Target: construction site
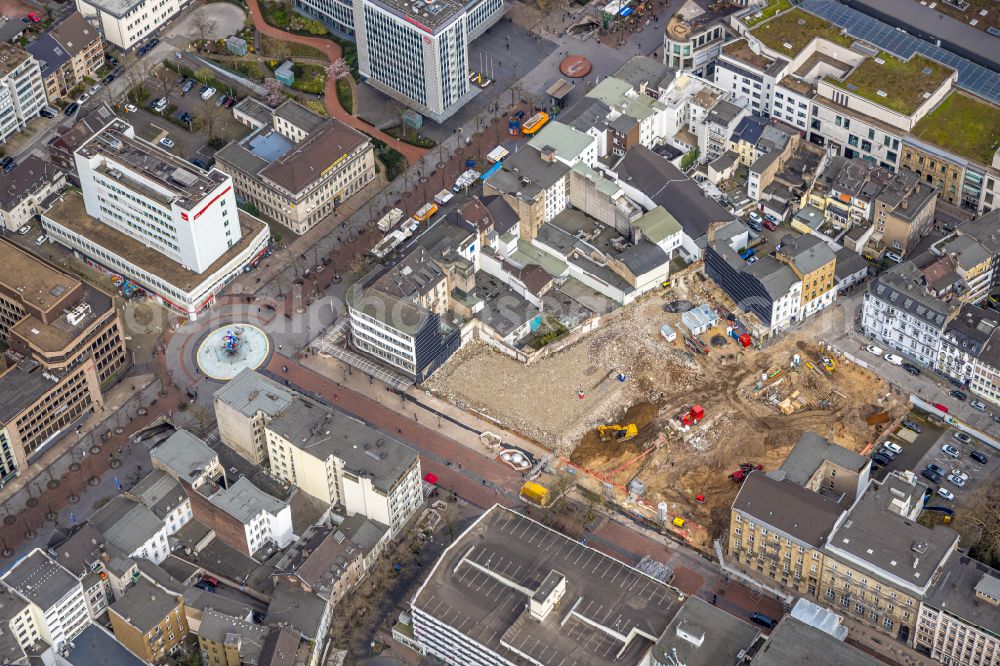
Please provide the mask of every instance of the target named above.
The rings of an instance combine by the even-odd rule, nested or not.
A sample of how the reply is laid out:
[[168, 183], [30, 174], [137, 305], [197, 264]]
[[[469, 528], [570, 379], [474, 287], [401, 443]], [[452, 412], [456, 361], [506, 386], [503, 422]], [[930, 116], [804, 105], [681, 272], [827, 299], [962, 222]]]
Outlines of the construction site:
[[540, 443], [553, 452], [552, 474], [539, 479], [540, 484], [561, 484], [554, 476], [573, 475], [577, 484], [629, 508], [640, 517], [671, 528], [702, 548], [729, 523], [729, 509], [742, 474], [752, 468], [777, 469], [802, 433], [810, 430], [861, 453], [879, 437], [884, 427], [908, 409], [902, 396], [892, 394], [884, 381], [864, 368], [828, 355], [810, 335], [809, 325], [761, 346], [742, 330], [738, 318], [728, 318], [725, 295], [696, 273], [660, 294], [650, 295], [607, 316], [597, 330], [550, 354], [525, 365], [481, 343], [466, 344], [425, 386], [434, 393]]

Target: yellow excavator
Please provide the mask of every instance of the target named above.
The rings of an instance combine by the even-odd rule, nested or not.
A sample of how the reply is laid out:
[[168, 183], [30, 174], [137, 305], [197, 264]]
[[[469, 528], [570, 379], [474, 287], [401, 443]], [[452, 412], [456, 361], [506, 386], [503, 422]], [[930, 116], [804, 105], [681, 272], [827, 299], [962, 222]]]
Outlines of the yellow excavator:
[[638, 432], [636, 424], [631, 424], [623, 425], [615, 424], [598, 426], [597, 430], [600, 437], [601, 441], [607, 441], [613, 439], [620, 441], [627, 441], [637, 436]]
[[833, 372], [836, 366], [834, 361], [831, 357], [825, 356], [821, 356], [820, 360], [824, 368], [829, 372]]

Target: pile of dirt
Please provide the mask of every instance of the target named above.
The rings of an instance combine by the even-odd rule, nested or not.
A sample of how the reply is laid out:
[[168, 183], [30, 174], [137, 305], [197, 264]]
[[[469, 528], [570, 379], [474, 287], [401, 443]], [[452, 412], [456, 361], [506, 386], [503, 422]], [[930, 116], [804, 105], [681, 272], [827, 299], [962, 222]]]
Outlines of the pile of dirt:
[[646, 402], [634, 405], [628, 409], [622, 418], [615, 422], [621, 425], [635, 424], [639, 434], [634, 438], [624, 442], [611, 439], [603, 442], [596, 428], [588, 431], [570, 456], [570, 461], [575, 464], [600, 473], [606, 462], [612, 462], [622, 458], [628, 459], [641, 453], [649, 444], [651, 437], [655, 437], [655, 429], [650, 427], [657, 415], [659, 408], [654, 404]]

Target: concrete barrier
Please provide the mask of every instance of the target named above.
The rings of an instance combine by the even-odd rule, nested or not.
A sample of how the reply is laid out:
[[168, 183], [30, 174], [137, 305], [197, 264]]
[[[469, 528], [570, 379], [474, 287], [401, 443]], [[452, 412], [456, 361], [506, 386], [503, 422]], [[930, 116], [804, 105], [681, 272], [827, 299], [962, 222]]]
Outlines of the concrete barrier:
[[962, 421], [949, 413], [943, 412], [936, 408], [933, 403], [929, 403], [918, 396], [910, 394], [910, 402], [924, 410], [942, 419], [945, 423], [982, 441], [996, 451], [1000, 453], [1000, 441], [989, 434]]

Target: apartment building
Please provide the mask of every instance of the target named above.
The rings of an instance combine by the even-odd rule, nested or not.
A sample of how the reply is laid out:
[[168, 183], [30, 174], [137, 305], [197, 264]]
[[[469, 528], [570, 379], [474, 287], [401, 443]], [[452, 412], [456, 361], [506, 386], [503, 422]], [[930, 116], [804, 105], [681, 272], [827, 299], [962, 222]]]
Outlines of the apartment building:
[[295, 485], [308, 494], [327, 504], [343, 504], [348, 516], [359, 514], [388, 526], [393, 536], [398, 534], [422, 503], [420, 464], [417, 454], [407, 446], [376, 431], [354, 418], [298, 393], [288, 406], [269, 421], [266, 428], [271, 472], [278, 478]]
[[821, 494], [834, 500], [844, 506], [849, 506], [862, 494], [869, 484], [871, 468], [871, 459], [845, 448], [815, 433], [805, 432], [800, 438], [784, 461], [780, 468], [783, 478], [812, 492]]
[[958, 558], [953, 558], [921, 602], [913, 644], [918, 651], [944, 664], [967, 664], [971, 666], [986, 666], [1000, 661], [1000, 572], [959, 553]]
[[995, 328], [993, 333], [988, 340], [977, 358], [974, 367], [971, 385], [972, 391], [978, 395], [996, 405], [1000, 405], [1000, 335]]
[[243, 666], [243, 664], [260, 664], [260, 656], [270, 628], [209, 609], [205, 613], [197, 633], [202, 662], [214, 666]]
[[[446, 549], [412, 599], [413, 642], [419, 652], [451, 664], [473, 663], [500, 666], [521, 661], [589, 664], [593, 666], [649, 663], [655, 641], [663, 634], [680, 603], [681, 593], [671, 586], [498, 504], [484, 513]], [[484, 575], [497, 582], [492, 603], [485, 604], [474, 579]], [[586, 611], [592, 600], [605, 605], [600, 614]], [[541, 538], [552, 544], [544, 557], [536, 545]], [[517, 569], [520, 585], [502, 572]], [[609, 575], [593, 576], [595, 568], [609, 571]], [[623, 597], [622, 588], [633, 592]]]
[[206, 484], [190, 494], [195, 517], [206, 526], [214, 531], [219, 539], [244, 554], [251, 557], [285, 547], [293, 541], [291, 509], [287, 501], [280, 500], [261, 490], [244, 476], [224, 489], [213, 484]]
[[780, 242], [780, 249], [775, 250], [775, 259], [789, 266], [802, 284], [802, 291], [797, 319], [804, 319], [831, 305], [836, 298], [837, 290], [834, 281], [836, 257], [834, 253], [823, 240], [813, 234], [796, 236], [790, 235], [783, 236]]
[[1000, 315], [994, 311], [981, 308], [966, 303], [955, 316], [947, 324], [941, 336], [939, 349], [934, 368], [959, 381], [967, 387], [972, 384], [979, 358], [1000, 322]]
[[84, 78], [97, 79], [96, 73], [105, 63], [103, 42], [98, 31], [87, 22], [79, 12], [73, 12], [29, 45], [27, 49], [39, 63], [48, 101], [52, 102], [65, 96], [78, 85], [84, 84]]
[[904, 261], [870, 282], [865, 293], [862, 318], [862, 327], [865, 335], [879, 343], [883, 343], [894, 350], [927, 366], [933, 367], [939, 353], [940, 341], [946, 326], [959, 312], [959, 304], [954, 300], [944, 301], [929, 293], [923, 273], [911, 261]]
[[96, 23], [105, 39], [121, 49], [128, 51], [153, 35], [188, 4], [187, 0], [77, 0], [76, 5], [77, 10], [84, 18]]
[[43, 214], [43, 226], [52, 239], [68, 247], [101, 271], [130, 281], [164, 304], [194, 318], [212, 303], [220, 290], [266, 251], [270, 236], [265, 223], [237, 209], [232, 179], [219, 170], [205, 171], [155, 145], [136, 137], [132, 126], [121, 120], [114, 120], [81, 144], [75, 153], [76, 170], [81, 183], [81, 192], [67, 192]]
[[112, 546], [124, 557], [147, 559], [159, 564], [171, 553], [166, 523], [140, 502], [128, 498], [122, 495], [117, 495], [92, 515], [89, 521], [103, 536], [105, 544]]
[[698, 134], [698, 146], [700, 155], [708, 161], [712, 161], [723, 155], [728, 149], [730, 140], [739, 125], [748, 115], [746, 108], [724, 100], [720, 100], [711, 107], [699, 127]]
[[49, 196], [62, 190], [67, 185], [64, 173], [51, 164], [33, 155], [19, 159], [14, 169], [4, 175], [4, 180], [0, 188], [0, 228], [12, 233], [31, 222], [42, 210], [42, 204]]
[[187, 430], [179, 429], [153, 449], [150, 454], [153, 467], [164, 471], [185, 486], [196, 490], [207, 484], [225, 485], [225, 471], [220, 462], [218, 454], [201, 439]]
[[[361, 75], [369, 84], [438, 123], [450, 117], [469, 101], [477, 92], [470, 80], [469, 44], [500, 19], [504, 11], [503, 0], [482, 0], [472, 3], [462, 3], [455, 0], [438, 0], [429, 3], [413, 4], [397, 0], [366, 0], [353, 3], [353, 27], [358, 49], [358, 62]], [[324, 6], [314, 0], [302, 0], [301, 4], [313, 7], [315, 11], [325, 16]]]
[[0, 479], [8, 480], [25, 469], [80, 416], [103, 405], [103, 390], [116, 381], [128, 363], [122, 324], [110, 296], [84, 283], [6, 240], [0, 240], [0, 263], [7, 268], [0, 277], [0, 340], [20, 358], [15, 362], [0, 358]]
[[18, 562], [0, 578], [6, 588], [11, 589], [26, 605], [10, 619], [10, 627], [22, 649], [26, 650], [40, 640], [57, 649], [67, 646], [86, 628], [90, 621], [84, 591], [79, 580], [40, 549], [36, 548]]
[[140, 579], [127, 592], [110, 607], [109, 615], [115, 638], [135, 654], [148, 662], [159, 662], [175, 652], [189, 633], [184, 607], [184, 597], [168, 591], [144, 579]]
[[0, 42], [0, 143], [5, 143], [10, 136], [25, 129], [29, 121], [37, 116], [47, 103], [39, 62], [29, 52], [5, 42]]
[[374, 150], [370, 138], [335, 119], [322, 118], [298, 103], [288, 100], [272, 111], [271, 121], [237, 142], [230, 143], [216, 154], [216, 167], [231, 176], [239, 198], [251, 202], [262, 214], [299, 234], [303, 234], [331, 214], [345, 201], [375, 178]]
[[161, 469], [155, 469], [125, 493], [127, 497], [139, 502], [165, 523], [167, 536], [172, 536], [193, 518], [193, 514], [191, 502], [180, 483], [166, 472]]
[[727, 557], [742, 568], [777, 582], [791, 594], [817, 597], [824, 565], [824, 547], [828, 534], [845, 511], [835, 500], [810, 490], [789, 480], [777, 480], [770, 475], [755, 471], [745, 479], [732, 506]]
[[[304, 586], [279, 580], [275, 587], [272, 600], [268, 607], [265, 624], [272, 628], [272, 635], [275, 629], [291, 629], [297, 639], [295, 654], [296, 666], [318, 666], [321, 658], [326, 650], [333, 607], [317, 593]], [[282, 662], [279, 655], [271, 657], [270, 663], [279, 666]], [[294, 644], [290, 637], [283, 637], [290, 644]]]
[[861, 623], [908, 644], [913, 643], [921, 600], [927, 596], [958, 544], [958, 533], [940, 525], [931, 530], [915, 521], [923, 506], [924, 485], [917, 483], [915, 475], [909, 472], [904, 474], [892, 474], [881, 484], [873, 482], [847, 513], [842, 516], [828, 537], [824, 550], [826, 555], [819, 599], [830, 606], [838, 606], [844, 614]]
[[565, 209], [568, 201], [567, 195], [570, 166], [562, 160], [554, 147], [546, 146], [541, 149], [523, 149], [503, 161], [501, 169], [493, 173], [484, 183], [484, 196], [501, 195], [516, 212], [520, 221], [519, 236], [526, 240], [535, 239], [540, 226], [549, 221]]
[[267, 420], [287, 407], [293, 399], [294, 392], [260, 373], [248, 369], [244, 369], [214, 393], [214, 406], [218, 430], [221, 442], [252, 463], [258, 465], [263, 464], [267, 458], [267, 443], [265, 428]]

